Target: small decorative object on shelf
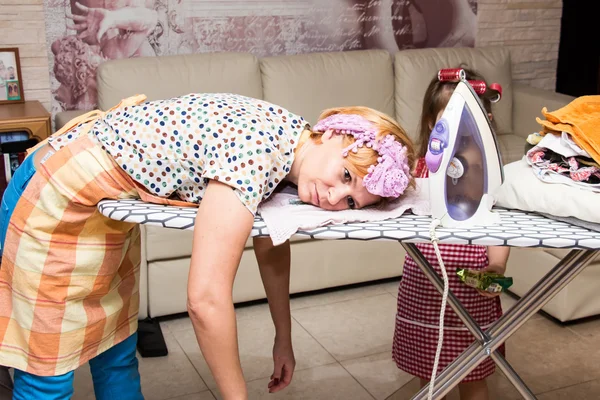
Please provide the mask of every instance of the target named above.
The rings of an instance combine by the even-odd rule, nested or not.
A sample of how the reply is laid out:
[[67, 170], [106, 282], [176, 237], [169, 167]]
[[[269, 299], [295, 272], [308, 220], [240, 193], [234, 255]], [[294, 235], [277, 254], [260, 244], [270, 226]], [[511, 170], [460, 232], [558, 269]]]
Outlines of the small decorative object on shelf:
[[38, 142], [38, 138], [28, 138], [28, 136], [25, 132], [25, 138], [19, 138], [19, 135], [9, 135], [9, 141], [1, 142], [0, 140], [0, 150], [2, 158], [0, 160], [0, 196], [2, 195], [15, 172], [20, 165], [25, 160], [27, 149], [36, 145]]
[[0, 104], [21, 103], [25, 102], [23, 87], [22, 76], [20, 66], [19, 52], [17, 48], [0, 48]]
[[0, 105], [0, 196], [2, 195], [7, 185], [16, 169], [24, 159], [26, 154], [26, 150], [49, 136], [51, 132], [50, 115], [39, 101], [27, 101], [17, 104], [4, 104]]

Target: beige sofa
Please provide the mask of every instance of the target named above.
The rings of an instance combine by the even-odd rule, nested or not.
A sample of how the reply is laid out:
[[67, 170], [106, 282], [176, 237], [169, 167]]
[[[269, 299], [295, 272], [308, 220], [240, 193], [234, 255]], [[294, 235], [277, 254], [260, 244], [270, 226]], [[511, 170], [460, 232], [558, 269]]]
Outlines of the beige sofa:
[[[465, 64], [480, 71], [489, 81], [501, 83], [504, 90], [503, 98], [494, 111], [498, 127], [498, 134], [504, 161], [509, 162], [519, 159], [523, 153], [525, 136], [538, 128], [534, 118], [543, 107], [556, 108], [568, 102], [569, 97], [512, 83], [509, 51], [502, 48], [477, 48], [473, 49], [434, 49], [402, 51], [394, 55], [379, 50], [282, 56], [259, 59], [249, 54], [218, 53], [130, 59], [106, 62], [98, 70], [99, 107], [105, 110], [123, 98], [138, 93], [145, 93], [151, 100], [194, 92], [233, 92], [258, 98], [284, 106], [314, 123], [321, 110], [333, 106], [360, 105], [372, 107], [395, 117], [414, 138], [417, 127], [423, 93], [429, 81], [439, 68]], [[294, 239], [292, 243], [292, 264], [291, 292], [296, 293], [392, 277], [400, 275], [404, 252], [396, 242], [325, 241]], [[157, 317], [186, 311], [186, 287], [191, 247], [191, 232], [143, 226], [143, 259], [140, 285], [141, 299], [140, 318]], [[234, 289], [234, 301], [239, 302], [261, 299], [265, 296], [251, 246], [249, 241], [240, 266]], [[536, 260], [536, 271], [550, 268], [556, 259], [544, 250], [520, 250], [512, 253], [510, 272], [516, 279], [515, 290], [520, 294], [530, 280], [531, 260]], [[57, 115], [57, 126], [62, 126], [74, 113]], [[552, 313], [555, 308], [551, 303], [548, 311]], [[564, 304], [563, 295], [558, 301]]]

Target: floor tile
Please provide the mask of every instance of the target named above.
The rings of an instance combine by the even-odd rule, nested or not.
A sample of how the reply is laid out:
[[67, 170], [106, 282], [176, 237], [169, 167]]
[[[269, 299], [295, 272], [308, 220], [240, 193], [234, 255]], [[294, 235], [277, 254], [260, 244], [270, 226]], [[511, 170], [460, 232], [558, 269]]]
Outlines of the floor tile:
[[[272, 350], [274, 335], [275, 333], [268, 309], [263, 309], [259, 307], [244, 309], [238, 314], [238, 336], [241, 362], [245, 378], [248, 382], [260, 378], [267, 379], [273, 372]], [[334, 358], [296, 322], [292, 321], [292, 337], [296, 361], [296, 371], [335, 362]], [[188, 330], [173, 332], [174, 336], [207, 384], [212, 389], [217, 387], [205, 360], [201, 353], [193, 330]]]
[[488, 378], [488, 385], [490, 396], [490, 400], [518, 400], [522, 399], [522, 397], [517, 390], [503, 374], [503, 373], [496, 369], [496, 373]]
[[[418, 378], [414, 378], [406, 384], [387, 398], [386, 400], [408, 400], [412, 398], [420, 389], [420, 381]], [[445, 398], [448, 400], [459, 400], [458, 391], [459, 390], [455, 389]]]
[[[260, 302], [258, 303], [254, 303], [239, 305], [236, 306], [235, 310], [237, 319], [244, 318], [253, 318], [257, 316], [268, 316], [270, 319], [270, 314], [267, 302]], [[170, 318], [160, 322], [160, 327], [173, 333], [193, 329], [193, 325], [190, 318], [187, 314], [182, 314], [176, 318]]]
[[363, 357], [357, 359], [341, 362], [342, 366], [374, 397], [379, 400], [383, 400], [408, 383], [414, 377], [397, 368], [397, 367], [392, 359], [391, 350], [380, 354]]
[[530, 388], [536, 393], [541, 393], [576, 384], [600, 378], [600, 350], [596, 343], [584, 340], [565, 327], [544, 317], [529, 321], [514, 334], [507, 342], [507, 359]]
[[169, 353], [166, 357], [148, 358], [143, 358], [139, 357], [140, 363], [140, 371], [142, 382], [142, 390], [146, 400], [160, 400], [205, 391], [207, 387], [171, 332], [163, 332]]
[[541, 394], [537, 396], [539, 400], [563, 400], [596, 399], [600, 398], [600, 380], [594, 380], [570, 386], [552, 391]]
[[[367, 284], [355, 287], [343, 287], [295, 296], [291, 299], [290, 304], [292, 310], [329, 304], [388, 293], [392, 293], [396, 297], [398, 288], [398, 281], [393, 282], [377, 283]], [[162, 328], [173, 332], [192, 329], [192, 324], [187, 314], [182, 314], [178, 317], [171, 317], [159, 322]], [[263, 309], [268, 311], [268, 306], [266, 302], [261, 302], [257, 304], [236, 306], [236, 312], [238, 316], [245, 314], [254, 309]]]
[[291, 299], [291, 309], [294, 310], [311, 307], [336, 303], [355, 299], [368, 297], [388, 293], [386, 289], [387, 282], [383, 284], [371, 284], [363, 286], [347, 288], [342, 288], [313, 294], [298, 296]]
[[587, 319], [582, 321], [576, 321], [565, 325], [567, 329], [576, 334], [582, 338], [589, 341], [595, 342], [600, 344], [600, 318], [595, 318], [591, 319]]
[[88, 362], [75, 370], [74, 377], [74, 391], [73, 398], [80, 400], [95, 400], [91, 373]]
[[[520, 394], [504, 376], [503, 374], [497, 371], [497, 372], [488, 378], [488, 385], [490, 396], [490, 400], [516, 400], [521, 399]], [[387, 400], [407, 400], [412, 398], [420, 389], [419, 378], [414, 378], [401, 388], [386, 399]], [[458, 388], [454, 388], [447, 396], [447, 400], [459, 400], [460, 398]]]
[[[267, 388], [267, 383], [262, 380], [253, 381], [248, 383], [249, 400], [322, 400], [373, 400], [373, 398], [343, 367], [336, 363], [297, 372], [290, 386], [280, 392], [273, 394], [268, 393]], [[222, 399], [219, 394], [214, 392], [218, 400]]]
[[169, 399], [167, 400], [215, 400], [214, 396], [210, 390], [208, 390], [200, 393], [188, 394], [189, 395], [180, 396]]
[[[169, 351], [168, 356], [153, 358], [142, 358], [138, 353], [139, 369], [141, 377], [142, 391], [146, 400], [164, 400], [179, 396], [206, 391], [207, 387], [173, 336], [170, 332], [163, 332]], [[76, 370], [74, 382], [74, 398], [80, 400], [95, 400], [91, 373], [88, 364], [86, 364]]]
[[348, 360], [384, 352], [391, 350], [396, 310], [396, 299], [388, 293], [381, 295], [292, 311], [292, 316], [328, 351], [339, 361]]
[[400, 279], [382, 284], [382, 287], [391, 294], [395, 296], [397, 298], [400, 281]]
[[272, 324], [272, 321], [270, 313], [268, 303], [259, 303], [257, 304], [252, 304], [239, 306], [235, 307], [236, 317], [238, 321], [246, 319], [260, 319], [264, 321], [267, 320]]
[[164, 333], [165, 330], [172, 332], [175, 332], [184, 330], [193, 329], [192, 322], [187, 314], [182, 314], [179, 316], [174, 318], [172, 317], [166, 320], [160, 321], [160, 325]]

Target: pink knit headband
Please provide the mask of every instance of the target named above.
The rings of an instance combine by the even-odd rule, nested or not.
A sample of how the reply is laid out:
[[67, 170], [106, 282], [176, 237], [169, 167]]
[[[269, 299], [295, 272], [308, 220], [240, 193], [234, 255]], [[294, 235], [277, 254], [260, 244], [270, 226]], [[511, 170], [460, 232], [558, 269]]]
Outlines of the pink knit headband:
[[347, 156], [349, 151], [358, 152], [358, 148], [364, 145], [378, 152], [379, 156], [376, 164], [369, 167], [367, 175], [363, 179], [363, 184], [370, 193], [379, 196], [396, 198], [403, 194], [410, 181], [410, 170], [407, 157], [407, 149], [390, 134], [386, 135], [382, 138], [377, 139], [377, 129], [374, 124], [362, 116], [354, 114], [334, 114], [318, 122], [314, 127], [314, 131], [323, 132], [330, 130], [337, 134], [343, 134], [352, 135], [356, 141], [342, 151], [343, 157]]

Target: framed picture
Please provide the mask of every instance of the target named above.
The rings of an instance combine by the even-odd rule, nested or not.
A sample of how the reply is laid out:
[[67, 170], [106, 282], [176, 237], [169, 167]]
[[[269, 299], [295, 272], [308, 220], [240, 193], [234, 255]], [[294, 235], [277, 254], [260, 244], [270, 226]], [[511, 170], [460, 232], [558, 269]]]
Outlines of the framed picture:
[[0, 104], [17, 103], [24, 102], [24, 98], [22, 78], [20, 66], [19, 53], [17, 48], [0, 48]]

